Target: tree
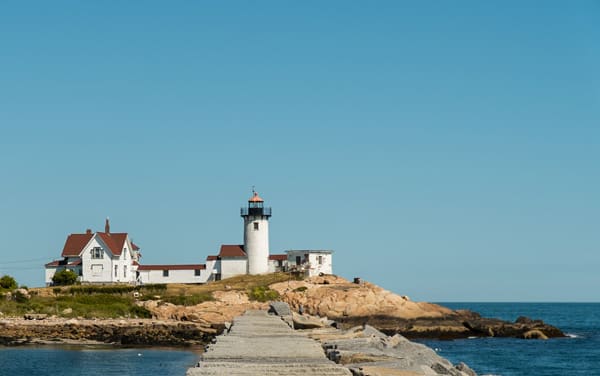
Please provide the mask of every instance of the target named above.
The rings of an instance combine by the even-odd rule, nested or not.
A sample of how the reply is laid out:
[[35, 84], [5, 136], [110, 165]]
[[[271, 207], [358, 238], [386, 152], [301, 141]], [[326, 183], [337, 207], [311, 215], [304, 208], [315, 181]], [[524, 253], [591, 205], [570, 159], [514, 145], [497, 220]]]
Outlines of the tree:
[[8, 275], [5, 275], [0, 278], [0, 287], [4, 289], [14, 290], [18, 287], [16, 280], [12, 277]]
[[76, 273], [72, 271], [67, 269], [63, 269], [63, 270], [56, 272], [52, 278], [53, 284], [56, 285], [71, 285], [76, 283], [78, 277]]

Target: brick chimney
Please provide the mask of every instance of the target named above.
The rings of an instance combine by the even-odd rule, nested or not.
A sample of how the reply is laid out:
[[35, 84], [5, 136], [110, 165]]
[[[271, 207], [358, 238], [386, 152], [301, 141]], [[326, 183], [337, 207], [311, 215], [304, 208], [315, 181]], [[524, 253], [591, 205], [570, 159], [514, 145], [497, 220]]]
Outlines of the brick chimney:
[[110, 234], [110, 228], [109, 217], [107, 217], [105, 223], [105, 233]]
[[92, 230], [88, 228], [87, 230], [86, 228], [86, 234], [89, 234], [87, 235], [92, 234]]

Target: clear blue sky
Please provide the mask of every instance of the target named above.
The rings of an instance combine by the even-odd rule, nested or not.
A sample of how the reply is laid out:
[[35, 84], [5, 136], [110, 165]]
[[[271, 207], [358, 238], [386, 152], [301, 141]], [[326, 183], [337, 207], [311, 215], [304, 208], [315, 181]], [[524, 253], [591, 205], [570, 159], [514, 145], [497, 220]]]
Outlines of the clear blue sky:
[[144, 263], [196, 263], [217, 252], [219, 244], [242, 242], [242, 222], [238, 210], [249, 198], [252, 184], [274, 209], [271, 221], [271, 253], [300, 248], [334, 249], [334, 272], [348, 278], [358, 276], [420, 301], [600, 301], [600, 2], [379, 1], [375, 3], [340, 1], [204, 2], [14, 1], [0, 3], [0, 274], [11, 273], [22, 285], [43, 285], [43, 263], [59, 257], [67, 234], [102, 229], [105, 217], [110, 215], [113, 231], [128, 232], [142, 248]]

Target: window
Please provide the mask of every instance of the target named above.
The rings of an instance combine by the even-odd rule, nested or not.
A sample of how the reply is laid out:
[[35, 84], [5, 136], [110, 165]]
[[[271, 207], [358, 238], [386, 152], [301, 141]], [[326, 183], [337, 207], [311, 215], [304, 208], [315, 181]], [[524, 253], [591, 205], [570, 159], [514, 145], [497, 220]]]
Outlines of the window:
[[124, 278], [128, 277], [127, 276], [127, 266], [124, 266], [123, 275]]
[[318, 264], [321, 265], [323, 264], [323, 256], [319, 255], [318, 258]]
[[94, 247], [90, 252], [91, 254], [91, 258], [94, 259], [102, 259], [103, 257], [103, 255], [102, 248], [98, 247]]
[[91, 267], [92, 276], [101, 276], [103, 271], [103, 265], [99, 264], [92, 264]]
[[163, 277], [169, 277], [169, 270], [163, 270]]
[[199, 269], [195, 269], [194, 271], [194, 275], [196, 276], [200, 276], [201, 274], [201, 270]]
[[258, 222], [254, 222], [253, 224], [254, 226], [254, 230], [259, 230], [259, 224]]
[[114, 270], [114, 277], [117, 278], [118, 274], [118, 267], [119, 266], [115, 265]]

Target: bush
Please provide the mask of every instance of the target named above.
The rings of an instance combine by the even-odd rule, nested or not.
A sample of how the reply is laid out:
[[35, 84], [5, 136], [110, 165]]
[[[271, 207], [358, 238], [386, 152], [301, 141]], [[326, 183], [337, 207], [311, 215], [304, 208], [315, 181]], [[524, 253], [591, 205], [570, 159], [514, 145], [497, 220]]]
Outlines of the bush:
[[272, 290], [268, 287], [264, 286], [257, 286], [249, 290], [248, 293], [249, 299], [252, 300], [262, 302], [277, 300], [279, 299], [279, 295], [277, 291]]
[[213, 296], [209, 293], [204, 294], [190, 295], [186, 296], [182, 295], [172, 296], [167, 296], [163, 297], [163, 301], [177, 305], [184, 306], [191, 306], [199, 304], [206, 301], [210, 301], [214, 300]]
[[88, 286], [83, 286], [69, 287], [68, 291], [71, 295], [84, 294], [88, 295], [91, 294], [120, 294], [129, 293], [136, 290], [136, 286], [125, 285], [103, 286], [98, 286], [86, 285]]
[[307, 287], [305, 286], [301, 286], [299, 287], [294, 289], [293, 291], [296, 292], [303, 292], [307, 290]]
[[139, 306], [133, 306], [130, 310], [130, 314], [138, 318], [152, 318], [152, 315], [150, 311], [143, 307]]
[[12, 277], [8, 275], [5, 275], [0, 278], [0, 287], [4, 289], [12, 290], [16, 289], [18, 285], [17, 284], [16, 280]]
[[52, 278], [53, 283], [56, 285], [71, 285], [76, 283], [78, 277], [76, 273], [70, 270], [66, 269], [56, 272]]
[[136, 289], [140, 291], [151, 292], [163, 292], [167, 290], [167, 285], [165, 284], [148, 284], [144, 285], [136, 286]]
[[25, 294], [19, 291], [18, 290], [15, 294], [15, 301], [18, 303], [25, 303], [28, 301], [29, 297]]

